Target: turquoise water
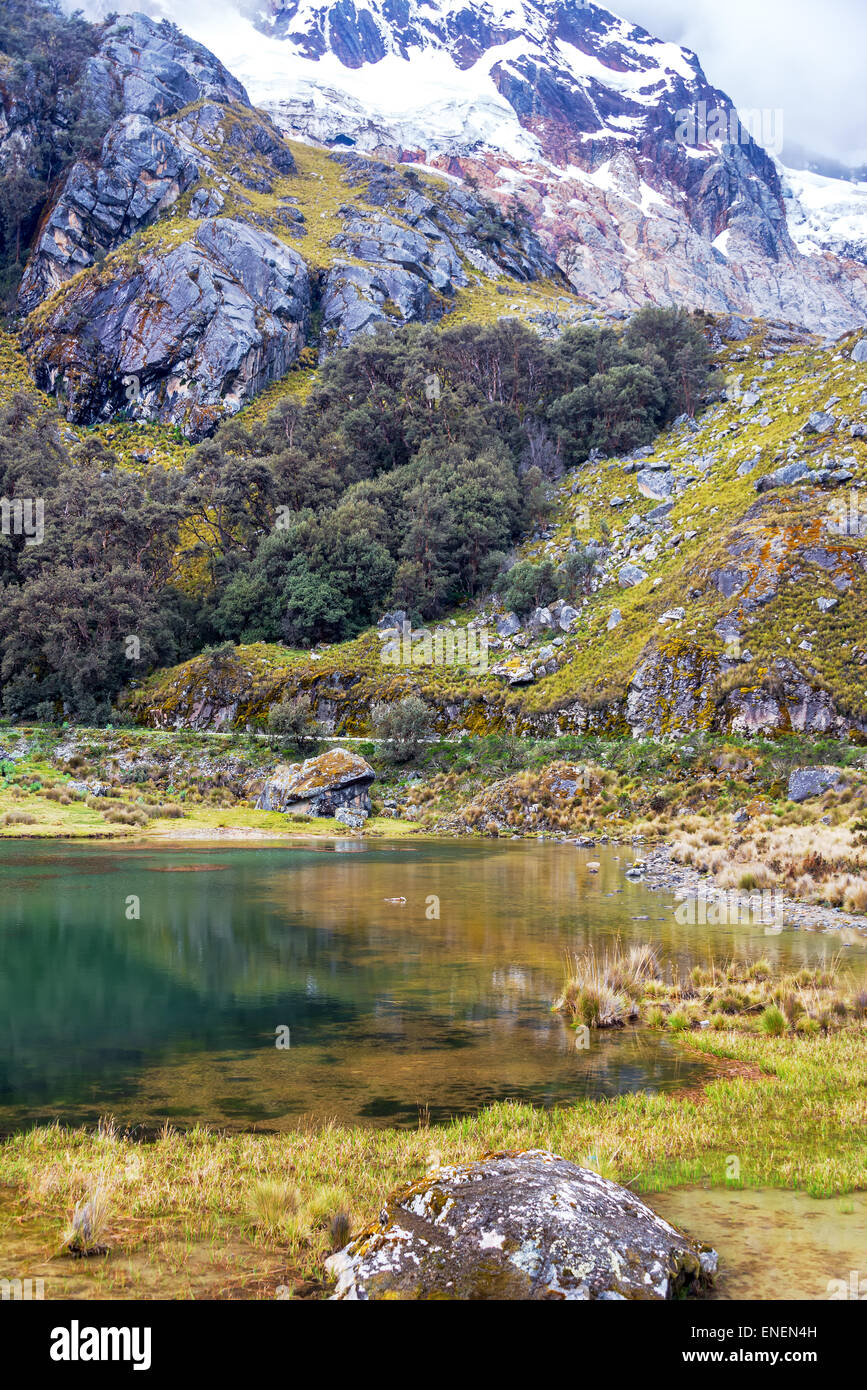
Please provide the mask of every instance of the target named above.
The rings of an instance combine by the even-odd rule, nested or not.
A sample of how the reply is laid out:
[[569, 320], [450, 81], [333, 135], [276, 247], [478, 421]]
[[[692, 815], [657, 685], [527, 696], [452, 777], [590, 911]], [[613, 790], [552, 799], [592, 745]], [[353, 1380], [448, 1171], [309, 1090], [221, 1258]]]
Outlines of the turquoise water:
[[[710, 1062], [688, 1055], [663, 1036], [641, 1028], [595, 1035], [590, 1051], [575, 1051], [574, 1036], [549, 1006], [562, 981], [565, 953], [592, 943], [651, 940], [684, 967], [717, 955], [745, 952], [806, 964], [838, 949], [837, 938], [790, 930], [768, 937], [762, 927], [678, 926], [669, 899], [623, 878], [629, 850], [580, 852], [572, 846], [534, 843], [352, 842], [231, 847], [211, 844], [0, 844], [0, 1132], [52, 1119], [90, 1123], [108, 1112], [127, 1125], [211, 1123], [234, 1128], [286, 1129], [307, 1115], [373, 1124], [417, 1124], [420, 1113], [438, 1121], [508, 1097], [547, 1106], [642, 1089], [679, 1089], [709, 1074]], [[863, 971], [864, 945], [843, 947]], [[585, 871], [591, 856], [602, 861], [598, 876]]]

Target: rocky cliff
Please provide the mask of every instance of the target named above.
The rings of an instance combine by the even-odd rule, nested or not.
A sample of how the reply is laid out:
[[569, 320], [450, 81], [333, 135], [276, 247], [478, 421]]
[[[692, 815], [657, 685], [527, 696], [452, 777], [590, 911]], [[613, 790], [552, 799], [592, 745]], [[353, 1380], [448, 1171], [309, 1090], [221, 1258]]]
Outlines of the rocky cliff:
[[[289, 371], [306, 346], [327, 353], [381, 322], [437, 319], [453, 308], [457, 292], [483, 281], [563, 278], [527, 224], [489, 223], [484, 205], [469, 189], [444, 180], [425, 183], [389, 166], [336, 150], [330, 171], [300, 174], [290, 148], [268, 116], [253, 109], [243, 88], [212, 54], [171, 27], [136, 14], [110, 25], [83, 78], [90, 106], [115, 114], [97, 157], [79, 160], [69, 171], [44, 214], [17, 300], [24, 319], [21, 336], [38, 384], [62, 400], [68, 420], [86, 425], [124, 413], [175, 425], [197, 439]], [[318, 207], [316, 194], [323, 181], [335, 196]], [[320, 224], [310, 227], [302, 203]]]
[[609, 306], [630, 310], [647, 301], [781, 318], [833, 334], [863, 323], [867, 314], [867, 273], [846, 257], [867, 239], [864, 226], [842, 239], [813, 238], [803, 255], [789, 231], [780, 176], [772, 158], [739, 120], [732, 99], [709, 82], [697, 56], [583, 0], [526, 0], [508, 5], [403, 4], [273, 0], [261, 47], [248, 46], [244, 76], [284, 130], [391, 158], [412, 159], [476, 178], [505, 206], [521, 205], [575, 288]]
[[[335, 4], [274, 0], [257, 29], [238, 12], [236, 28], [214, 30], [224, 61], [169, 22], [132, 14], [93, 30], [92, 51], [81, 60], [76, 103], [105, 137], [54, 182], [18, 294], [24, 343], [38, 384], [59, 397], [70, 421], [87, 424], [125, 415], [175, 425], [197, 439], [286, 373], [305, 351], [327, 353], [382, 323], [440, 319], [481, 285], [545, 282], [606, 314], [624, 315], [647, 301], [769, 316], [835, 335], [867, 321], [867, 268], [850, 257], [857, 242], [849, 214], [827, 235], [795, 218], [796, 190], [734, 115], [731, 101], [708, 81], [697, 57], [591, 4], [524, 0], [517, 6]], [[37, 90], [26, 75], [13, 87], [0, 85], [0, 159], [28, 140]], [[286, 134], [324, 146], [316, 168], [286, 142]], [[59, 93], [42, 138], [65, 120]], [[229, 68], [237, 61], [262, 110]]]

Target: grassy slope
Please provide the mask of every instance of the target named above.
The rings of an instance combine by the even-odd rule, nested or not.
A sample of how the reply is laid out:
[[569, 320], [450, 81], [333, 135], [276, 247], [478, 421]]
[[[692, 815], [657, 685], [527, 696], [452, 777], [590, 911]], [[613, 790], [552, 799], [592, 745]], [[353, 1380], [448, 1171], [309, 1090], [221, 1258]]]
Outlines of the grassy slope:
[[[836, 414], [864, 418], [860, 400], [867, 387], [867, 367], [848, 360], [853, 339], [831, 353], [814, 346], [796, 350], [764, 363], [759, 331], [745, 362], [726, 362], [731, 376], [737, 365], [741, 392], [761, 385], [762, 402], [745, 411], [738, 400], [719, 402], [701, 415], [699, 433], [670, 429], [656, 441], [655, 458], [668, 461], [676, 475], [697, 478], [672, 507], [671, 532], [684, 537], [678, 547], [662, 547], [645, 583], [623, 591], [616, 582], [603, 584], [590, 598], [562, 649], [560, 669], [519, 690], [507, 690], [500, 675], [445, 666], [412, 670], [382, 666], [374, 633], [332, 646], [313, 658], [262, 644], [238, 649], [238, 667], [254, 672], [251, 682], [229, 680], [232, 698], [241, 693], [238, 723], [261, 719], [285, 685], [327, 684], [331, 673], [351, 671], [361, 676], [350, 701], [343, 699], [346, 732], [364, 732], [369, 703], [414, 687], [441, 704], [465, 695], [473, 704], [458, 722], [478, 733], [498, 728], [504, 711], [527, 719], [575, 700], [622, 694], [648, 644], [665, 644], [672, 660], [723, 656], [724, 642], [712, 631], [717, 620], [738, 607], [707, 582], [712, 570], [743, 563], [754, 583], [763, 568], [778, 577], [778, 591], [744, 636], [755, 662], [747, 676], [766, 671], [775, 658], [791, 659], [815, 686], [827, 688], [843, 711], [867, 719], [867, 642], [867, 575], [858, 560], [865, 543], [856, 537], [835, 542], [853, 585], [832, 612], [821, 613], [815, 603], [820, 596], [840, 597], [828, 574], [813, 567], [804, 583], [788, 583], [802, 548], [830, 543], [824, 524], [832, 494], [792, 487], [771, 494], [766, 509], [748, 519], [757, 501], [756, 480], [785, 462], [789, 445], [797, 444], [799, 456], [820, 461], [827, 455], [854, 474], [852, 489], [867, 481], [867, 441], [844, 434], [811, 442], [803, 433], [803, 423], [833, 395], [841, 397]], [[639, 494], [634, 477], [615, 459], [573, 469], [558, 487], [553, 517], [545, 539], [526, 542], [520, 555], [535, 560], [564, 558], [572, 538], [585, 542], [616, 536], [633, 513], [644, 518], [658, 503]], [[153, 676], [135, 702], [153, 723], [184, 716], [185, 691], [208, 675], [200, 661]], [[754, 538], [758, 559], [735, 561], [728, 547], [744, 535]], [[715, 458], [706, 478], [687, 464], [691, 453]], [[687, 609], [684, 621], [660, 625], [661, 615], [680, 604]], [[614, 606], [623, 614], [615, 636], [609, 635], [606, 622]], [[756, 457], [760, 460], [751, 474], [737, 478], [739, 464]], [[462, 625], [473, 615], [468, 609], [453, 616]], [[810, 640], [812, 653], [801, 652], [799, 641]], [[626, 500], [619, 508], [610, 504], [617, 496]], [[760, 423], [765, 408], [773, 422]], [[848, 488], [833, 495], [848, 500]]]

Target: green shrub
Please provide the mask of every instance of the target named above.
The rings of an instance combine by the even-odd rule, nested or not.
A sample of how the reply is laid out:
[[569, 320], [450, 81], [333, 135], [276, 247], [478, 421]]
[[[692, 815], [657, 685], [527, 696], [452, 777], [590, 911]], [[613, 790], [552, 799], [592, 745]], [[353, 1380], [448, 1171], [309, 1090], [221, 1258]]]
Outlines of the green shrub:
[[423, 699], [411, 694], [394, 704], [377, 703], [372, 707], [371, 716], [374, 729], [379, 739], [383, 740], [383, 756], [397, 763], [407, 762], [418, 754], [425, 740], [432, 735], [433, 727], [433, 712]]

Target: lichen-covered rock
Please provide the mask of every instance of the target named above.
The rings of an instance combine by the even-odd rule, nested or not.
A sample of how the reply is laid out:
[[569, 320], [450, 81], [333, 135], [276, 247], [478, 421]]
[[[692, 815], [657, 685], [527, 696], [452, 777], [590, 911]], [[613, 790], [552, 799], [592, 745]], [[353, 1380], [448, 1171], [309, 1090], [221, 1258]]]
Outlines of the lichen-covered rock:
[[647, 468], [639, 471], [636, 476], [636, 480], [639, 491], [642, 495], [652, 500], [662, 501], [672, 496], [676, 487], [676, 478], [672, 472]]
[[337, 262], [327, 274], [322, 296], [322, 332], [321, 351], [323, 355], [338, 348], [348, 346], [357, 336], [374, 332], [377, 324], [400, 323], [427, 319], [433, 302], [431, 287], [428, 280], [399, 265], [384, 262], [367, 265], [353, 265]]
[[787, 786], [787, 799], [796, 802], [802, 802], [814, 796], [820, 795], [829, 788], [837, 786], [841, 779], [841, 772], [839, 768], [831, 766], [812, 767], [797, 769], [790, 774]]
[[761, 493], [778, 488], [793, 485], [809, 477], [809, 469], [804, 461], [796, 461], [779, 468], [758, 479], [755, 485], [757, 493]]
[[650, 653], [635, 671], [630, 681], [626, 703], [626, 717], [634, 736], [670, 736], [713, 727], [716, 712], [714, 702], [713, 685], [721, 670], [721, 663], [717, 657], [688, 643], [667, 642], [662, 650]]
[[514, 637], [521, 629], [521, 621], [517, 614], [509, 611], [506, 615], [497, 621], [496, 626], [497, 634], [502, 638]]
[[662, 1300], [700, 1291], [712, 1281], [717, 1265], [716, 1253], [678, 1231], [627, 1189], [544, 1150], [496, 1154], [469, 1165], [440, 1168], [388, 1201], [378, 1223], [363, 1231], [327, 1263], [336, 1280], [335, 1299], [370, 1300], [380, 1298], [482, 1300]]
[[[164, 253], [148, 251], [130, 266], [122, 262], [98, 276], [84, 276], [29, 322], [22, 336], [38, 383], [46, 390], [64, 392], [70, 422], [91, 424], [125, 407], [134, 415], [178, 425], [193, 439], [207, 433], [222, 415], [233, 413], [297, 361], [307, 333], [311, 298], [310, 276], [301, 255], [274, 236], [229, 217], [201, 222], [192, 239]], [[128, 393], [132, 380], [136, 394], [131, 404]]]
[[804, 432], [814, 434], [823, 434], [833, 431], [835, 424], [834, 416], [828, 412], [818, 411], [812, 413], [804, 426]]
[[341, 747], [336, 748], [298, 764], [281, 764], [272, 772], [256, 802], [258, 809], [283, 811], [320, 816], [332, 816], [339, 807], [370, 813], [371, 806], [368, 790], [376, 775], [373, 768], [359, 755]]
[[792, 662], [781, 659], [775, 662], [768, 678], [770, 684], [733, 688], [726, 697], [719, 726], [738, 734], [797, 733], [845, 738], [854, 731], [862, 734], [867, 732], [865, 721], [841, 712], [829, 692], [811, 684]]
[[535, 679], [534, 671], [528, 661], [519, 657], [515, 657], [499, 663], [491, 668], [493, 674], [507, 679], [510, 686], [526, 685], [532, 683]]

